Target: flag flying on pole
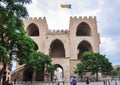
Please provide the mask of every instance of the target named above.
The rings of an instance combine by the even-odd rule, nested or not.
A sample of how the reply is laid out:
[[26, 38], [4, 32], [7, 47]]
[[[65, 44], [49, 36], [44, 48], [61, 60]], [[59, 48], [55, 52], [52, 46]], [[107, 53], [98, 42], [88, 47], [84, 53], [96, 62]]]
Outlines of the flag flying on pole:
[[62, 4], [60, 5], [62, 8], [66, 8], [71, 9], [71, 4]]

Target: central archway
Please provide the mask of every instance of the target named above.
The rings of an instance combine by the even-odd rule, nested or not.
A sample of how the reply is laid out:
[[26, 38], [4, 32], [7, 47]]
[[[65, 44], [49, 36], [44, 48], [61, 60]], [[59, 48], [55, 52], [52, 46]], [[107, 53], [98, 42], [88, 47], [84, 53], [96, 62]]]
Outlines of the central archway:
[[56, 39], [57, 40], [54, 40], [50, 46], [50, 50], [49, 55], [53, 58], [61, 58], [65, 57], [65, 51], [64, 46], [62, 42], [60, 40]]
[[55, 76], [54, 74], [54, 80], [57, 81], [63, 81], [64, 77], [64, 71], [62, 66], [58, 64], [56, 64], [57, 68], [54, 72]]

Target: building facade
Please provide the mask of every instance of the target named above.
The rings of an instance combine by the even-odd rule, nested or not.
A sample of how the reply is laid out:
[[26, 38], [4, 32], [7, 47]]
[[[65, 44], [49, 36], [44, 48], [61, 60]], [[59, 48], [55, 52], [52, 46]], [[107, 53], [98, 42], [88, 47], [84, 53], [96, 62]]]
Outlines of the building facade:
[[[69, 26], [69, 30], [49, 30], [46, 19], [45, 17], [41, 18], [32, 18], [24, 19], [23, 21], [25, 28], [25, 29], [30, 37], [34, 40], [35, 45], [35, 49], [48, 55], [52, 58], [52, 63], [58, 65], [60, 69], [58, 69], [58, 72], [56, 72], [57, 77], [60, 81], [62, 77], [66, 81], [70, 81], [70, 77], [75, 75], [74, 73], [75, 67], [76, 69], [76, 64], [80, 63], [82, 57], [81, 57], [83, 52], [88, 51], [90, 51], [98, 53], [99, 51], [100, 37], [98, 32], [97, 25], [96, 17], [91, 17], [91, 16], [89, 17], [70, 17]], [[46, 80], [46, 78], [44, 74], [43, 80]]]

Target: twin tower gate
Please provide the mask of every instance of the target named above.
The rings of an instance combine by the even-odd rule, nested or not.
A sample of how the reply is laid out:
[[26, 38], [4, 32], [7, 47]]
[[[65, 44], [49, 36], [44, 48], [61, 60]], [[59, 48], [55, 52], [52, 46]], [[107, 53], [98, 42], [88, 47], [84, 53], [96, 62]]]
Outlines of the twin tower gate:
[[[69, 30], [49, 30], [46, 19], [45, 17], [41, 18], [28, 18], [23, 20], [23, 24], [24, 22], [25, 29], [30, 37], [34, 40], [35, 48], [35, 49], [48, 55], [52, 58], [52, 63], [58, 65], [58, 68], [56, 72], [55, 73], [56, 78], [59, 80], [63, 80], [63, 78], [66, 82], [69, 81], [70, 81], [70, 77], [75, 75], [74, 72], [77, 63], [80, 63], [81, 59], [82, 53], [86, 51], [99, 52], [100, 37], [97, 28], [97, 24], [96, 17], [91, 17], [91, 16], [89, 17], [70, 17], [69, 26]], [[47, 77], [44, 72], [40, 73], [42, 74], [40, 79], [37, 80], [47, 81], [45, 80], [48, 79], [48, 75]], [[39, 73], [38, 71], [34, 76], [33, 80], [36, 80]], [[21, 76], [23, 76], [22, 73]], [[28, 75], [30, 75], [29, 73]], [[23, 72], [24, 74], [24, 71]]]

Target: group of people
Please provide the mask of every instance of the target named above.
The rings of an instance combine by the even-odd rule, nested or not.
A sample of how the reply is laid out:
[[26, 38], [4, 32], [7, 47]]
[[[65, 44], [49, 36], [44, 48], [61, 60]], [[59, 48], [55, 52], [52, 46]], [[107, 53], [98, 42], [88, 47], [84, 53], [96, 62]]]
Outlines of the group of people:
[[[77, 85], [77, 78], [75, 76], [71, 78], [71, 85]], [[90, 80], [87, 76], [86, 81], [86, 85], [89, 85], [90, 84]]]

